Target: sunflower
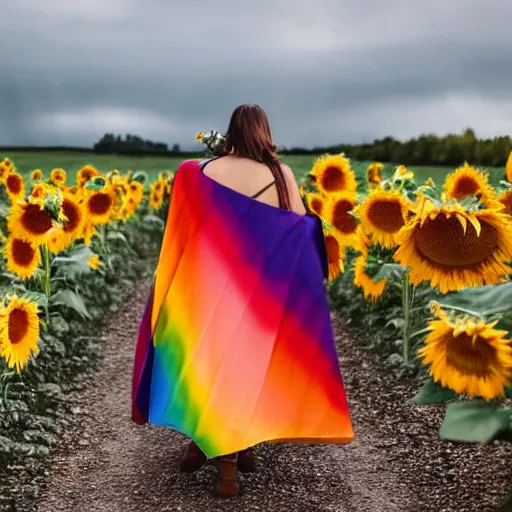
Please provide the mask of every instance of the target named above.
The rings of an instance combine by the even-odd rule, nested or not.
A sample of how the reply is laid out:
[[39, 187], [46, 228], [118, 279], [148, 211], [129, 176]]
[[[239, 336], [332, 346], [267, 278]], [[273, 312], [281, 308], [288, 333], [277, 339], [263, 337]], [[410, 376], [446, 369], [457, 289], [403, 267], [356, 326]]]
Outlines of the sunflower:
[[32, 242], [36, 246], [45, 242], [45, 237], [48, 232], [53, 226], [52, 220], [49, 213], [44, 207], [42, 203], [32, 201], [28, 202], [20, 202], [13, 205], [7, 220], [8, 229], [14, 237]]
[[84, 206], [79, 198], [67, 191], [64, 191], [61, 209], [66, 219], [63, 223], [62, 227], [66, 240], [66, 244], [68, 245], [78, 239], [82, 238], [86, 220], [86, 214]]
[[158, 181], [153, 182], [151, 186], [152, 190], [159, 194], [163, 193], [164, 188], [163, 184], [160, 180], [156, 180]]
[[204, 134], [201, 131], [196, 134], [196, 141], [201, 142], [202, 142]]
[[321, 194], [313, 192], [306, 195], [306, 200], [308, 205], [312, 212], [321, 217], [322, 217], [324, 209], [325, 203], [325, 198]]
[[23, 179], [20, 175], [13, 171], [10, 171], [5, 177], [5, 185], [7, 193], [11, 201], [19, 200], [24, 198], [25, 192], [25, 187]]
[[438, 382], [459, 394], [466, 394], [472, 397], [479, 396], [489, 400], [504, 395], [504, 387], [508, 385], [509, 379], [512, 374], [512, 353], [511, 340], [505, 338], [507, 331], [493, 329], [497, 322], [487, 323], [482, 319], [464, 318], [459, 316], [452, 320], [447, 315], [443, 314], [429, 324], [430, 332], [425, 340], [425, 345], [418, 351], [424, 365], [430, 365], [429, 372], [434, 381]]
[[506, 177], [508, 180], [508, 181], [512, 183], [512, 151], [511, 151], [507, 160], [505, 171]]
[[123, 215], [126, 220], [132, 216], [135, 212], [136, 209], [138, 205], [137, 201], [132, 197], [128, 196], [123, 203], [122, 212]]
[[512, 215], [512, 187], [511, 189], [503, 191], [497, 198], [497, 199], [500, 203], [504, 205], [505, 209], [503, 211], [508, 214]]
[[94, 177], [100, 174], [98, 170], [94, 167], [90, 165], [86, 165], [79, 170], [76, 175], [76, 181], [79, 186], [83, 186]]
[[413, 172], [408, 170], [406, 166], [402, 165], [399, 165], [396, 169], [393, 175], [392, 179], [393, 181], [398, 180], [402, 181], [407, 180], [411, 180], [415, 177]]
[[38, 181], [43, 179], [43, 174], [41, 170], [40, 169], [36, 169], [32, 171], [31, 175], [31, 179], [34, 181]]
[[386, 285], [386, 279], [381, 279], [375, 282], [373, 279], [367, 272], [368, 254], [368, 250], [366, 249], [354, 260], [354, 285], [362, 288], [366, 300], [370, 299], [376, 302], [378, 298], [382, 295]]
[[356, 204], [356, 197], [354, 193], [344, 191], [333, 195], [329, 199], [324, 209], [324, 218], [339, 234], [344, 245], [348, 245], [358, 249], [359, 247], [359, 239], [356, 233], [360, 222], [351, 214]]
[[368, 166], [366, 175], [368, 184], [370, 189], [378, 187], [381, 183], [382, 179], [381, 178], [381, 174], [383, 167], [384, 167], [382, 163], [374, 162]]
[[45, 239], [45, 243], [47, 247], [51, 253], [56, 255], [63, 251], [68, 246], [66, 234], [61, 226], [54, 226], [47, 234]]
[[7, 270], [14, 273], [24, 279], [30, 278], [40, 263], [40, 253], [30, 242], [10, 236], [7, 241], [4, 251], [4, 256], [7, 262]]
[[326, 155], [317, 159], [314, 164], [311, 173], [316, 179], [315, 182], [320, 192], [326, 194], [343, 191], [355, 192], [357, 188], [357, 183], [355, 175], [351, 168], [349, 160], [342, 154], [337, 155]]
[[90, 268], [94, 270], [98, 270], [100, 265], [100, 259], [98, 254], [93, 254], [88, 260], [88, 264]]
[[143, 197], [144, 193], [144, 185], [141, 183], [137, 181], [131, 181], [128, 186], [130, 195], [136, 202], [138, 204], [140, 203]]
[[31, 355], [38, 353], [39, 349], [37, 344], [39, 339], [39, 321], [37, 304], [26, 299], [21, 299], [14, 295], [7, 307], [3, 307], [0, 313], [0, 355], [6, 360], [7, 364], [10, 368], [15, 368], [19, 374], [24, 366], [25, 367]]
[[36, 183], [32, 188], [30, 194], [32, 198], [36, 199], [40, 199], [50, 193], [54, 193], [56, 189], [51, 185], [49, 185], [45, 183]]
[[66, 182], [67, 176], [65, 170], [60, 168], [56, 168], [51, 171], [50, 176], [50, 181], [57, 186], [60, 187], [64, 186]]
[[487, 174], [470, 166], [466, 161], [464, 165], [446, 176], [444, 187], [447, 199], [453, 199], [462, 200], [475, 195], [480, 200], [481, 198], [485, 202], [494, 198], [495, 194], [492, 187], [488, 182]]
[[396, 235], [406, 222], [410, 204], [402, 194], [393, 190], [388, 190], [376, 189], [370, 193], [364, 201], [357, 207], [356, 212], [360, 218], [364, 228], [371, 235], [374, 243], [379, 243], [384, 247], [391, 248], [396, 245]]
[[331, 281], [337, 277], [340, 273], [344, 271], [344, 266], [343, 262], [345, 255], [343, 245], [338, 234], [333, 231], [327, 231], [324, 236], [328, 265], [329, 281]]
[[153, 210], [157, 210], [161, 208], [163, 204], [164, 197], [162, 193], [158, 193], [157, 191], [152, 189], [150, 194], [149, 201], [150, 206]]
[[0, 162], [0, 181], [1, 183], [5, 183], [5, 179], [7, 176], [11, 171], [11, 166], [9, 166], [4, 160]]
[[106, 185], [104, 188], [97, 191], [91, 191], [85, 200], [85, 210], [92, 223], [95, 225], [107, 224], [110, 220], [115, 210], [118, 198], [112, 185]]
[[439, 287], [441, 294], [467, 287], [499, 283], [503, 277], [512, 271], [507, 262], [512, 261], [512, 240], [510, 219], [508, 215], [493, 209], [483, 209], [472, 212], [465, 209], [459, 204], [436, 206], [431, 201], [425, 201], [421, 211], [397, 234], [397, 242], [400, 246], [394, 254], [394, 259], [402, 265], [411, 267], [410, 280], [412, 284], [418, 284], [424, 281], [429, 281], [432, 287]]

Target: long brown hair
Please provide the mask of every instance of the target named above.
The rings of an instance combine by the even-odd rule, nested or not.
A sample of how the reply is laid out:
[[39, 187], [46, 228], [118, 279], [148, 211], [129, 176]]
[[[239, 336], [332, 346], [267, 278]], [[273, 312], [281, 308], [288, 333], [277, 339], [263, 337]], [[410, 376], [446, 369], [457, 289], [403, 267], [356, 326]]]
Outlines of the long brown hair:
[[273, 144], [269, 120], [262, 108], [253, 104], [245, 104], [238, 107], [233, 111], [225, 138], [225, 143], [222, 149], [221, 153], [225, 155], [230, 154], [251, 159], [265, 164], [271, 171], [275, 181], [278, 194], [280, 207], [289, 210], [290, 206], [290, 201], [287, 184], [282, 170], [280, 161], [276, 153], [276, 146]]

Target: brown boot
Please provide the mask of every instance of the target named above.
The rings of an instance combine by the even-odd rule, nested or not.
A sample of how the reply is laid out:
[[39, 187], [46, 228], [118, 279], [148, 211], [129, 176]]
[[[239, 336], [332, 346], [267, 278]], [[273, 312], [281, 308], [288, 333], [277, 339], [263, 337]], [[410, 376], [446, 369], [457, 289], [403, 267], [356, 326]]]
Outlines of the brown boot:
[[179, 468], [181, 472], [189, 473], [193, 473], [202, 467], [206, 461], [207, 457], [197, 445], [195, 442], [191, 441], [187, 447], [183, 456], [180, 461]]
[[238, 481], [237, 458], [237, 453], [218, 457], [216, 461], [218, 472], [218, 479], [215, 488], [217, 494], [222, 497], [232, 497], [237, 495], [240, 489], [240, 486]]
[[256, 461], [254, 452], [252, 448], [249, 448], [238, 452], [238, 470], [243, 473], [252, 473], [256, 472]]

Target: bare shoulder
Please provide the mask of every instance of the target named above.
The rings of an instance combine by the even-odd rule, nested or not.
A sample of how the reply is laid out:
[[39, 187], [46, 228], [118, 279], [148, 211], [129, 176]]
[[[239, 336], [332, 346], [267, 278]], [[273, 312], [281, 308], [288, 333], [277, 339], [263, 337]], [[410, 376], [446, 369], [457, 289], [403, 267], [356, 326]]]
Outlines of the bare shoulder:
[[290, 182], [295, 182], [295, 176], [291, 168], [286, 164], [282, 162], [281, 163], [281, 168], [286, 179]]
[[288, 174], [293, 174], [293, 172], [291, 168], [286, 163], [282, 162], [280, 162], [280, 165], [283, 171], [284, 172]]

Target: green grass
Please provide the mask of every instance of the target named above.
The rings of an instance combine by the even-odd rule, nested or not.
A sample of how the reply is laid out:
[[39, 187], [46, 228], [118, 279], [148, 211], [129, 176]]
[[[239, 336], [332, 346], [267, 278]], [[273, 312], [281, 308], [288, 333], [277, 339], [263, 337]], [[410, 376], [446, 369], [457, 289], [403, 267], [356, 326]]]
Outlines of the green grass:
[[[122, 172], [130, 170], [145, 170], [152, 180], [162, 170], [175, 170], [183, 159], [182, 157], [164, 156], [132, 156], [100, 155], [92, 153], [87, 153], [59, 151], [49, 151], [45, 152], [14, 152], [8, 153], [0, 152], [0, 160], [7, 157], [12, 160], [21, 174], [28, 175], [33, 169], [40, 168], [46, 176], [52, 169], [58, 167], [65, 169], [69, 174], [74, 175], [78, 169], [87, 164], [95, 165], [102, 173], [117, 169]], [[292, 168], [299, 181], [310, 171], [314, 161], [317, 157], [313, 155], [286, 155], [281, 159]], [[409, 169], [415, 173], [417, 183], [421, 183], [430, 177], [437, 183], [442, 183], [446, 174], [454, 168], [429, 166], [410, 166]], [[353, 161], [352, 165], [356, 174], [363, 182], [367, 166], [371, 162], [361, 162]], [[503, 170], [489, 168], [491, 183], [497, 184], [504, 174]], [[383, 171], [383, 176], [388, 177], [394, 170], [395, 166], [391, 164], [386, 164]]]

